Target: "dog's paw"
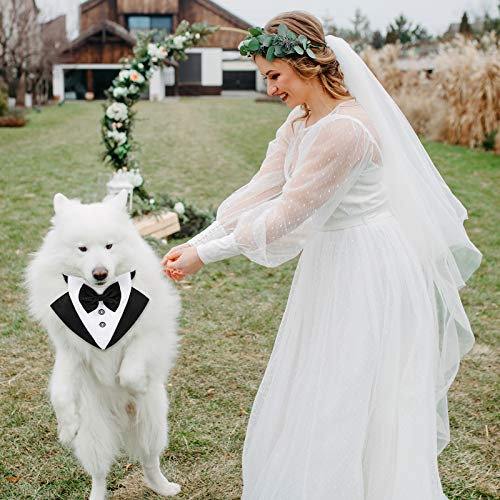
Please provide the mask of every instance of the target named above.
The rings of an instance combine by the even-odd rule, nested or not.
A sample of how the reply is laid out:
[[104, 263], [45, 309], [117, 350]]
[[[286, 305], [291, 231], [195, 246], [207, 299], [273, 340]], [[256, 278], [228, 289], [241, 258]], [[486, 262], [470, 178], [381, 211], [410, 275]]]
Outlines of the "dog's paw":
[[146, 393], [148, 389], [149, 384], [149, 380], [146, 374], [142, 372], [135, 371], [129, 370], [120, 370], [117, 376], [117, 381], [119, 385], [135, 395], [142, 395]]
[[158, 494], [162, 496], [175, 496], [181, 491], [181, 487], [178, 483], [170, 482], [164, 477], [159, 480], [152, 481], [145, 477], [145, 484], [151, 489]]
[[72, 422], [58, 423], [58, 438], [61, 443], [65, 446], [69, 446], [74, 439], [79, 429], [79, 423], [76, 421], [70, 421]]

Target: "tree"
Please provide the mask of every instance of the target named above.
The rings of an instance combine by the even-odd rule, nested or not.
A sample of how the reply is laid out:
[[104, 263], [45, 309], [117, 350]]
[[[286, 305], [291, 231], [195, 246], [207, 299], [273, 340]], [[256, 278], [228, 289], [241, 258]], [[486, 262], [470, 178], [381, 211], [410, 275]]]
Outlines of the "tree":
[[363, 14], [361, 10], [357, 8], [354, 14], [354, 18], [350, 20], [351, 27], [347, 28], [343, 28], [336, 25], [331, 17], [324, 18], [323, 23], [326, 32], [334, 35], [343, 38], [351, 44], [356, 51], [360, 51], [367, 45], [371, 44], [372, 33], [369, 20], [367, 16]]
[[376, 50], [381, 49], [384, 45], [384, 38], [379, 30], [376, 30], [373, 34], [371, 41], [371, 44], [373, 48], [378, 49]]
[[0, 0], [0, 77], [7, 83], [10, 97], [18, 96], [23, 103], [24, 101], [23, 91], [28, 77], [37, 66], [41, 52], [41, 29], [37, 20], [39, 12], [33, 0]]
[[413, 27], [413, 23], [406, 18], [402, 13], [388, 26], [385, 42], [393, 44], [399, 42], [403, 44], [413, 43], [425, 40], [430, 40], [431, 37], [425, 28], [418, 24]]
[[496, 17], [492, 17], [486, 12], [484, 16], [483, 28], [482, 32], [489, 32], [493, 31], [496, 32], [497, 36], [500, 36], [500, 1], [497, 6], [499, 13]]
[[459, 28], [459, 32], [466, 35], [471, 35], [472, 33], [472, 29], [470, 24], [468, 18], [467, 12], [464, 12], [462, 17], [461, 20]]

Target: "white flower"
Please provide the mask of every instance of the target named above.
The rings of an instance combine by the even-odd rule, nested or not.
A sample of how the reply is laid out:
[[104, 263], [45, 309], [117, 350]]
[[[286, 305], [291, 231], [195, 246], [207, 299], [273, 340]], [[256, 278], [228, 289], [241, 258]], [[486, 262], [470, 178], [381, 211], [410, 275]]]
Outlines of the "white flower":
[[178, 35], [174, 37], [172, 41], [175, 48], [178, 49], [182, 49], [185, 39], [185, 37], [181, 35]]
[[136, 84], [142, 84], [144, 81], [145, 80], [143, 75], [137, 71], [135, 70], [131, 70], [130, 73], [130, 80]]
[[129, 93], [134, 94], [138, 92], [140, 90], [139, 87], [134, 84], [132, 84], [128, 89]]
[[150, 198], [149, 201], [150, 205], [153, 205], [155, 202], [154, 198]]
[[148, 55], [153, 56], [156, 54], [156, 50], [157, 46], [155, 44], [149, 43], [147, 47], [147, 51]]
[[167, 54], [167, 52], [164, 47], [154, 44], [150, 43], [149, 45], [148, 43], [148, 55], [152, 57], [152, 59], [157, 58], [157, 60], [162, 60], [166, 58]]
[[117, 87], [113, 89], [113, 95], [115, 98], [126, 97], [128, 93], [127, 89], [123, 87]]
[[177, 202], [176, 204], [175, 202], [174, 208], [173, 206], [174, 211], [181, 215], [185, 213], [185, 208], [182, 202]]
[[115, 130], [111, 131], [108, 131], [107, 136], [114, 141], [117, 146], [121, 146], [127, 142], [127, 136], [125, 132], [119, 132]]
[[106, 116], [111, 119], [117, 121], [124, 121], [128, 116], [128, 109], [126, 105], [122, 103], [115, 102], [108, 107], [106, 111]]
[[143, 68], [144, 70], [144, 64], [142, 63], [138, 63], [138, 68], [142, 70]]
[[195, 36], [196, 39], [200, 39], [200, 34], [198, 33], [196, 33]]
[[118, 75], [118, 80], [122, 82], [129, 78], [130, 76], [130, 72], [131, 71], [123, 69], [125, 70], [121, 70]]

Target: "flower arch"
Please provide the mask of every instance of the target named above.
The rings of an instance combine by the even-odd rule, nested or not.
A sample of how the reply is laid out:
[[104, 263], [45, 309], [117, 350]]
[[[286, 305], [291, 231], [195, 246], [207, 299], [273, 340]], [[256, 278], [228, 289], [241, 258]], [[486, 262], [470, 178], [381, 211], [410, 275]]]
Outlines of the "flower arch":
[[122, 59], [123, 67], [106, 93], [107, 99], [104, 105], [104, 113], [101, 123], [101, 136], [105, 149], [103, 160], [111, 165], [117, 173], [126, 174], [127, 179], [133, 187], [135, 207], [133, 215], [143, 214], [162, 210], [166, 208], [177, 211], [182, 229], [174, 236], [179, 237], [190, 236], [210, 223], [214, 217], [213, 211], [203, 211], [180, 200], [176, 200], [165, 194], [152, 197], [145, 188], [138, 159], [133, 156], [134, 142], [132, 136], [135, 114], [133, 107], [139, 100], [154, 71], [167, 66], [176, 66], [178, 61], [187, 59], [186, 50], [203, 42], [210, 35], [218, 30], [219, 26], [211, 26], [205, 23], [190, 24], [186, 21], [182, 21], [174, 33], [165, 37], [159, 41], [155, 41], [155, 35], [159, 32], [151, 32], [145, 35], [138, 34], [138, 41], [134, 49], [134, 57]]
[[151, 196], [145, 188], [138, 160], [133, 155], [134, 143], [132, 136], [135, 113], [132, 108], [139, 100], [142, 92], [146, 87], [154, 71], [167, 66], [176, 66], [178, 61], [187, 59], [186, 50], [205, 41], [208, 36], [219, 30], [236, 32], [246, 35], [246, 31], [237, 28], [213, 26], [203, 23], [190, 24], [184, 20], [179, 25], [174, 33], [165, 37], [159, 41], [155, 41], [155, 35], [159, 32], [151, 32], [145, 35], [138, 34], [138, 41], [134, 49], [134, 57], [122, 59], [123, 67], [106, 93], [107, 99], [104, 105], [104, 114], [101, 124], [101, 135], [105, 150], [102, 158], [113, 167], [116, 173], [126, 174], [126, 178], [133, 187], [135, 209], [131, 215], [140, 215], [152, 212], [158, 212], [165, 209], [173, 210], [178, 214], [181, 228], [174, 236], [180, 238], [192, 235], [208, 226], [215, 219], [215, 212], [211, 210], [201, 210], [183, 200], [173, 198], [166, 194]]

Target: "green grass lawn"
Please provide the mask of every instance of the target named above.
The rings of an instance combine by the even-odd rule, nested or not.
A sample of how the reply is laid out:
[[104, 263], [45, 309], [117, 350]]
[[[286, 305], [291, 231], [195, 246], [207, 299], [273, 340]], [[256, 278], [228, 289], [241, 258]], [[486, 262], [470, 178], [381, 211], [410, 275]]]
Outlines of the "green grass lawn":
[[[102, 112], [100, 104], [78, 103], [43, 109], [41, 114], [32, 113], [27, 127], [20, 129], [0, 129], [2, 188], [0, 200], [0, 388], [1, 398], [0, 499], [82, 499], [89, 493], [90, 481], [71, 454], [57, 443], [56, 422], [45, 390], [54, 358], [45, 332], [27, 316], [22, 278], [30, 253], [39, 247], [50, 222], [53, 194], [59, 191], [69, 196], [92, 200], [96, 191], [98, 173], [107, 171], [100, 160], [99, 124]], [[169, 416], [171, 444], [161, 461], [170, 478], [184, 485], [179, 499], [237, 500], [241, 489], [241, 452], [250, 407], [267, 362], [285, 305], [296, 261], [268, 270], [239, 257], [209, 265], [199, 274], [176, 285], [183, 298], [183, 312], [180, 323], [182, 345], [180, 356], [168, 384], [172, 407]], [[499, 497], [498, 460], [494, 444], [498, 434], [498, 371], [499, 291], [498, 287], [499, 225], [497, 194], [500, 183], [500, 158], [487, 153], [432, 142], [425, 145], [449, 185], [470, 211], [466, 230], [484, 255], [482, 265], [461, 294], [478, 342], [466, 358], [450, 393], [451, 443], [440, 456], [440, 470], [446, 494], [453, 500], [493, 499]], [[285, 106], [242, 99], [193, 98], [169, 103], [139, 103], [135, 136], [143, 149], [138, 152], [150, 192], [166, 192], [175, 197], [180, 196], [202, 208], [214, 208], [236, 188], [248, 181], [260, 164], [269, 141], [287, 113]], [[138, 464], [127, 465], [126, 456], [116, 463], [108, 480], [113, 499], [146, 499], [160, 498], [144, 489]]]

